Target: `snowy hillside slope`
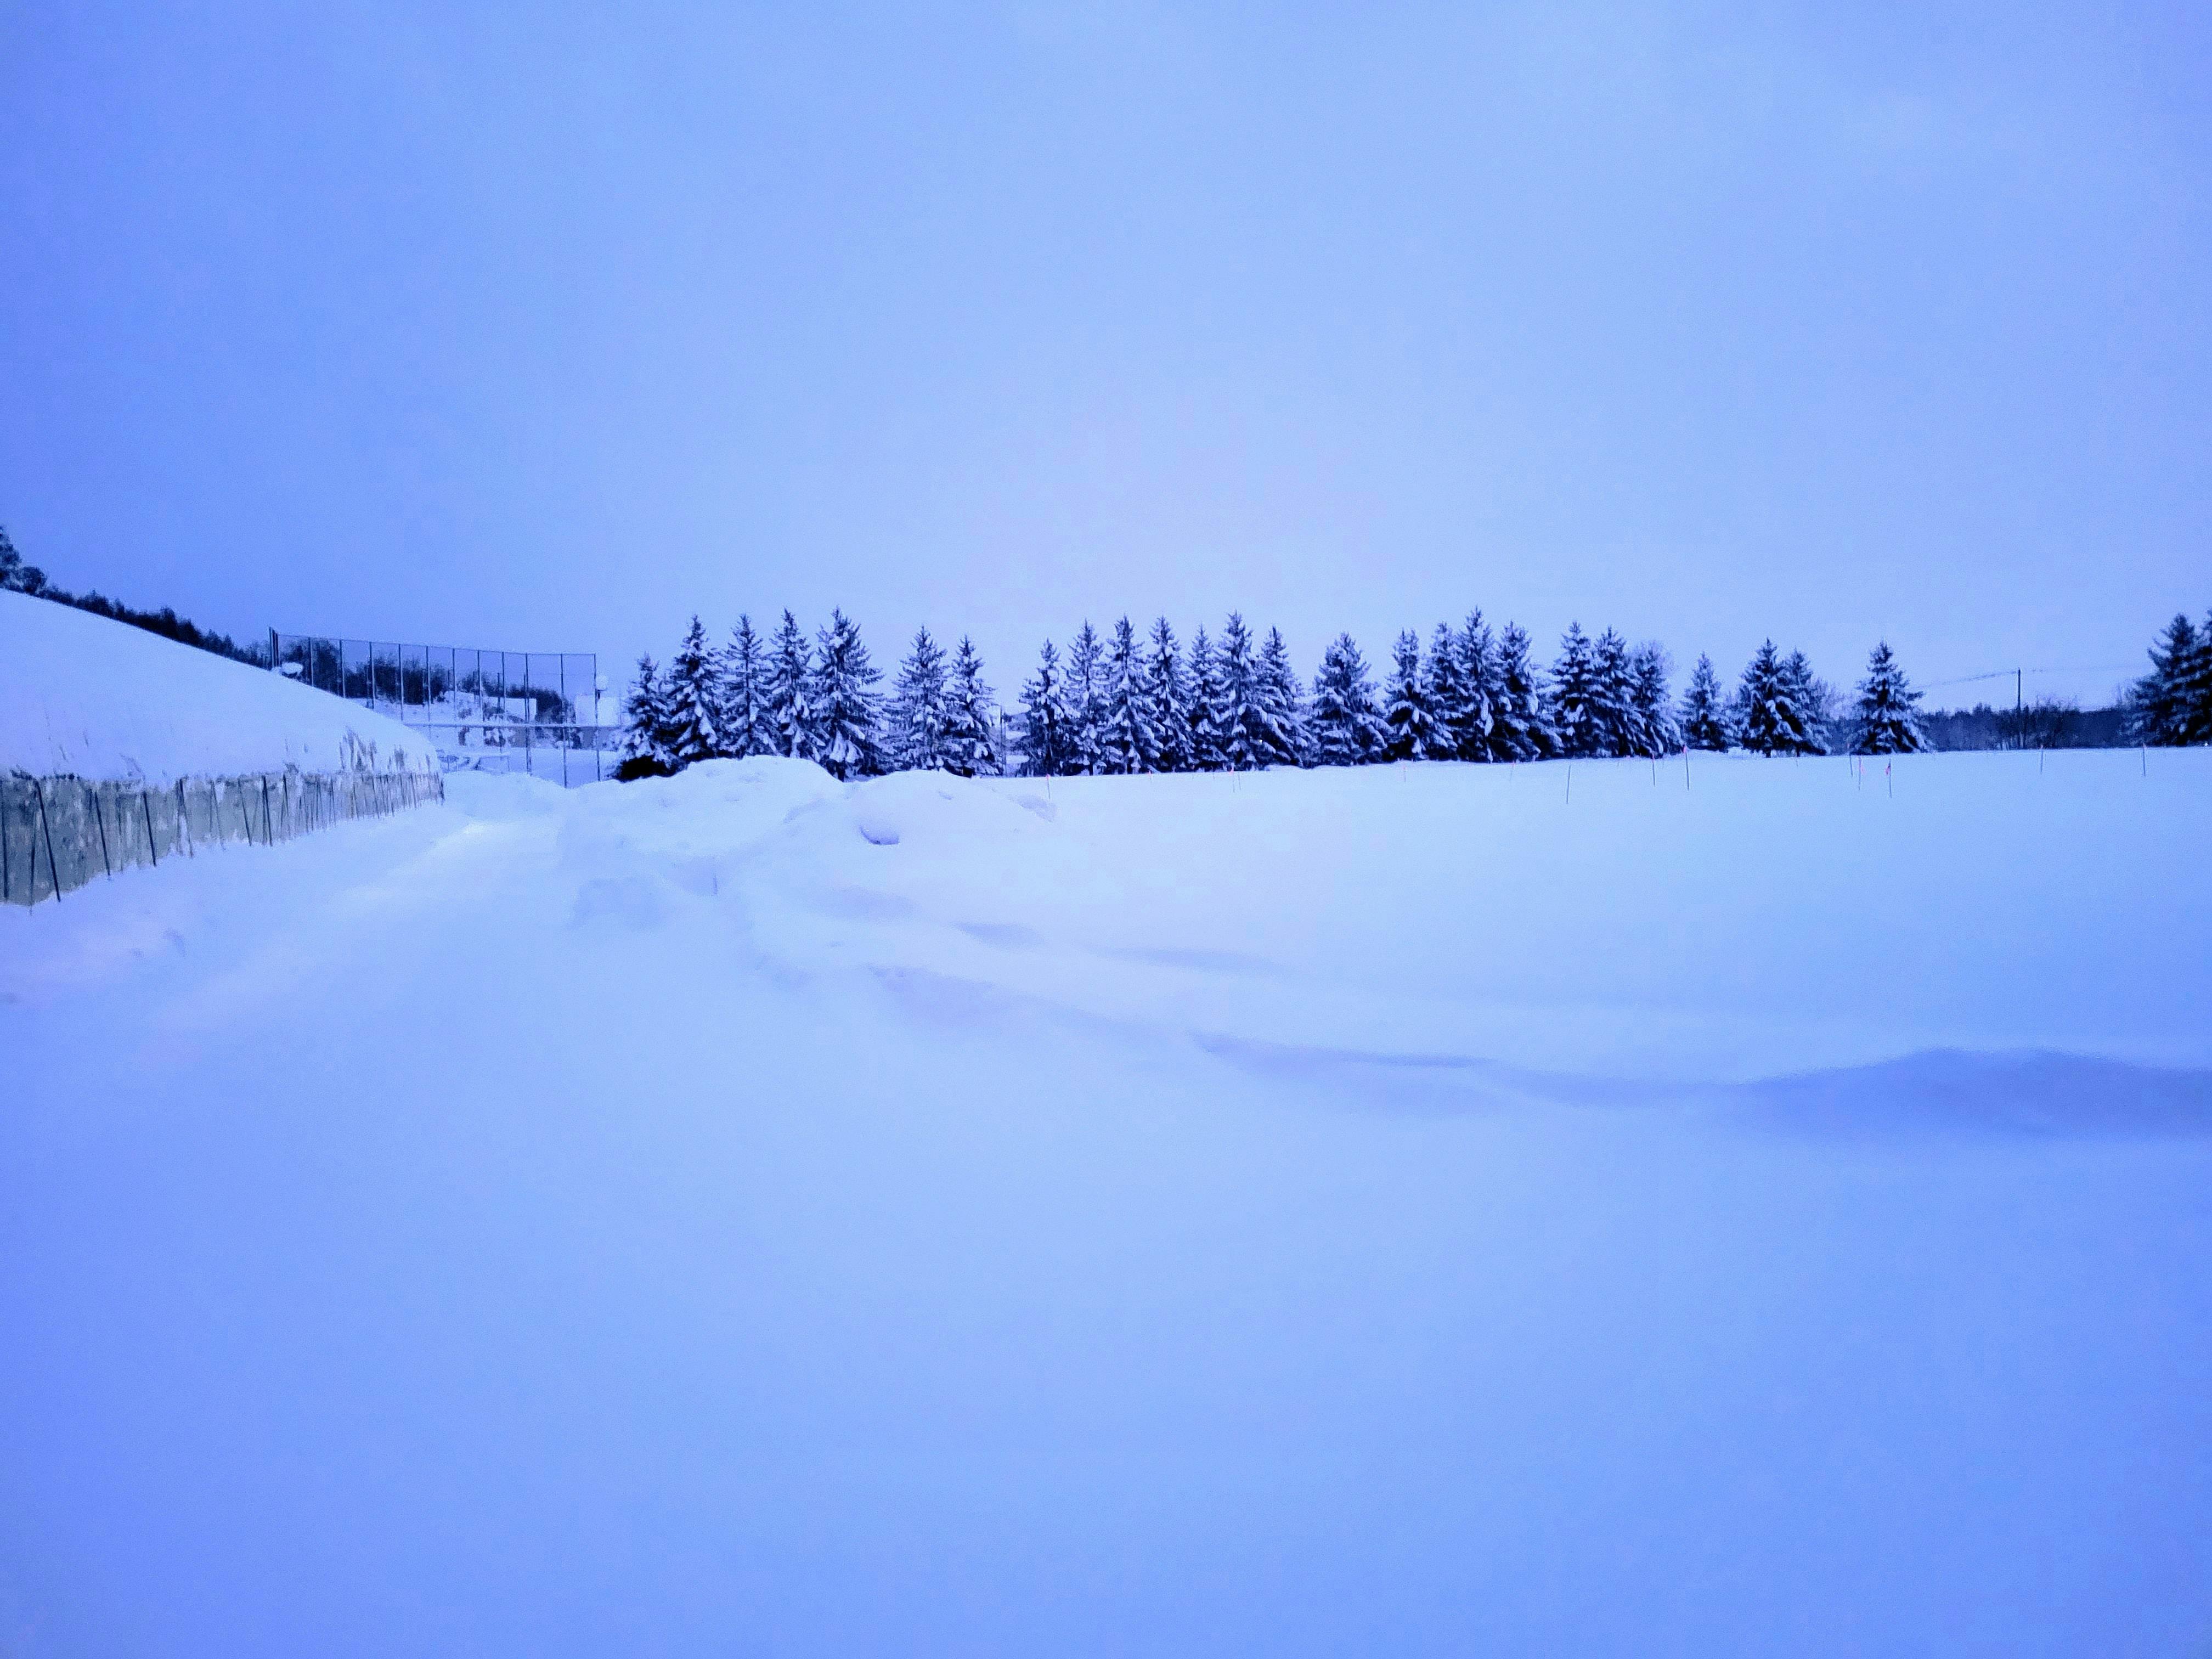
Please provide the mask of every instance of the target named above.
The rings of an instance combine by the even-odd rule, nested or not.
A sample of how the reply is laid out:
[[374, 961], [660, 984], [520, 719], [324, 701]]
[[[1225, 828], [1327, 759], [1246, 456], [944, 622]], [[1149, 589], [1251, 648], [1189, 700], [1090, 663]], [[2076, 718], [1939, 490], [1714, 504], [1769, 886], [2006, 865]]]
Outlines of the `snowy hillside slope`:
[[1040, 782], [903, 775], [844, 787], [804, 763], [720, 763], [633, 787], [458, 776], [444, 806], [171, 865], [0, 920], [0, 1039], [14, 1083], [0, 1145], [0, 1641], [27, 1653], [1438, 1654], [2171, 1655], [2212, 1640], [2212, 753], [1915, 756], [1862, 779], [1844, 761], [1561, 764]]
[[285, 769], [325, 774], [362, 765], [374, 769], [436, 769], [435, 756], [426, 740], [393, 720], [286, 679], [88, 612], [10, 592], [0, 592], [0, 770], [161, 783], [190, 776], [238, 775]]

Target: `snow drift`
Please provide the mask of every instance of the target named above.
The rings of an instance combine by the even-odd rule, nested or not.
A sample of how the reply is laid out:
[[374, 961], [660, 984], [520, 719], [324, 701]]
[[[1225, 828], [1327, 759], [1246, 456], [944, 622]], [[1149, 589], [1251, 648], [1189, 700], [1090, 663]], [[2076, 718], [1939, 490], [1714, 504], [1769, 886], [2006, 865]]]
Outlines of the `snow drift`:
[[311, 774], [437, 769], [428, 739], [386, 717], [289, 680], [88, 612], [12, 592], [0, 592], [0, 771], [164, 785], [183, 777], [267, 774], [292, 768]]
[[93, 886], [63, 907], [0, 917], [0, 1646], [47, 1653], [990, 1654], [2172, 1655], [2212, 1638], [2212, 966], [2211, 754], [1916, 757], [1867, 776], [1844, 761], [1468, 767], [989, 784], [909, 775], [843, 787], [804, 763], [730, 762], [631, 787], [458, 777], [447, 805]]

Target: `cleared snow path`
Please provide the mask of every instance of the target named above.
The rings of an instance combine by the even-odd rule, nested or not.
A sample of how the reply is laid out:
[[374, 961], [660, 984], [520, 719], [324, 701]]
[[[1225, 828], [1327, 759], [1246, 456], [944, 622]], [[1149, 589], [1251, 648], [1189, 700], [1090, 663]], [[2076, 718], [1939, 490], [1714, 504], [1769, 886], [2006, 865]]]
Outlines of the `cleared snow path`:
[[1373, 1653], [2170, 1655], [2212, 1636], [2212, 755], [1919, 757], [1860, 783], [1844, 761], [1583, 766], [1468, 769], [988, 785], [904, 776], [844, 789], [805, 765], [746, 762], [627, 788], [457, 777], [449, 806], [137, 873], [0, 926], [0, 1650], [13, 1653]]

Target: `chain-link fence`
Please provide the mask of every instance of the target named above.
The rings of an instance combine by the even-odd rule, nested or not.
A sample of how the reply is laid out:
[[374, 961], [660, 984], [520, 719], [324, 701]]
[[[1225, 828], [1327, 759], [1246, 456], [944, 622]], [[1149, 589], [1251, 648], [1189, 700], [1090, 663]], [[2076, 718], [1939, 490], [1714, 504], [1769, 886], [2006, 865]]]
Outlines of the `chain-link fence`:
[[426, 734], [447, 770], [523, 771], [569, 786], [609, 777], [618, 763], [619, 732], [595, 653], [508, 651], [272, 633], [269, 649], [276, 671], [311, 686], [363, 704]]

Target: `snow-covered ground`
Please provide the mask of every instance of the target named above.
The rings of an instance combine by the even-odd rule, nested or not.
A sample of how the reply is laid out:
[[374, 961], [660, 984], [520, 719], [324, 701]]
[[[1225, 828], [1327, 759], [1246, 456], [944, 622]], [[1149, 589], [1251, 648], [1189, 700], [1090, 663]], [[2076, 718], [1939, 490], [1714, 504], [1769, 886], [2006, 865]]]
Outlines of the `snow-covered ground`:
[[164, 784], [185, 777], [240, 775], [296, 768], [313, 774], [351, 769], [436, 769], [435, 754], [426, 738], [359, 705], [112, 620], [18, 592], [0, 591], [0, 770]]
[[634, 787], [459, 776], [444, 806], [163, 866], [0, 921], [0, 1652], [40, 1654], [994, 1654], [2179, 1655], [2212, 1638], [2212, 754], [2069, 753], [1786, 762], [1615, 763], [986, 784], [908, 775], [846, 787], [797, 763], [720, 763]]

